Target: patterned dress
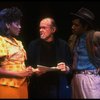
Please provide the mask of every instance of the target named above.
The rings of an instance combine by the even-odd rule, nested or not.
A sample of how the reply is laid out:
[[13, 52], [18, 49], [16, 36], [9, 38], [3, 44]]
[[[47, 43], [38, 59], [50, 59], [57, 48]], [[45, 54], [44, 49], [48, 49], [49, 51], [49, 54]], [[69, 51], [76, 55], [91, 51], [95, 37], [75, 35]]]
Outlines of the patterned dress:
[[[26, 60], [26, 53], [21, 42], [22, 41], [19, 41], [14, 38], [14, 39], [16, 43], [14, 43], [9, 39], [6, 37], [0, 36], [0, 68], [2, 68], [9, 71], [14, 71], [16, 72], [21, 71], [25, 69], [25, 65], [24, 61]], [[0, 77], [0, 98], [26, 98], [28, 97], [27, 88], [27, 83], [26, 78], [17, 78], [7, 77], [3, 77], [1, 74]], [[2, 57], [4, 57], [4, 58], [2, 61]]]

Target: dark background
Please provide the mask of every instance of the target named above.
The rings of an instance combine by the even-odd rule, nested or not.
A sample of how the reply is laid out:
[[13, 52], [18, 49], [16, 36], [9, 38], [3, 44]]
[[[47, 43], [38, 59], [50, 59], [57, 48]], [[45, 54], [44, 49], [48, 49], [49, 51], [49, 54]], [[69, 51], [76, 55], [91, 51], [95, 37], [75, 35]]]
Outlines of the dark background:
[[28, 1], [30, 0], [24, 1], [20, 1], [22, 0], [16, 1], [11, 1], [7, 0], [9, 1], [0, 1], [0, 10], [4, 9], [3, 8], [15, 6], [19, 7], [22, 11], [23, 12], [22, 25], [22, 31], [19, 37], [23, 43], [25, 47], [26, 48], [27, 48], [30, 42], [38, 37], [39, 35], [38, 29], [39, 23], [40, 18], [44, 16], [50, 16], [54, 17], [55, 20], [58, 28], [58, 33], [56, 35], [61, 38], [67, 41], [69, 37], [71, 34], [71, 23], [70, 12], [75, 12], [82, 7], [84, 7], [88, 8], [92, 11], [93, 11], [96, 17], [96, 24], [99, 30], [100, 24], [100, 1], [93, 0], [89, 1], [80, 0], [76, 1], [77, 0], [73, 1], [72, 0], [68, 1], [50, 1]]

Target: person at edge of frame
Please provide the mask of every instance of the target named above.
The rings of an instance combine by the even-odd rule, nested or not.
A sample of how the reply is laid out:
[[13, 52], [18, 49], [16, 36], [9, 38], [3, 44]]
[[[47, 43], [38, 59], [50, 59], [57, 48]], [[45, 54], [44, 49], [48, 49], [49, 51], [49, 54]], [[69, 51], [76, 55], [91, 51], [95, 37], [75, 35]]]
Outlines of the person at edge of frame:
[[72, 33], [73, 33], [70, 37], [68, 41], [70, 49], [72, 53], [73, 59], [73, 63], [72, 68], [73, 72], [73, 76], [71, 84], [72, 84], [72, 98], [75, 99], [96, 99], [100, 98], [100, 79], [100, 31], [96, 30], [95, 24], [96, 26], [95, 20], [95, 16], [92, 11], [84, 7], [82, 7], [75, 13], [71, 13], [72, 21]]

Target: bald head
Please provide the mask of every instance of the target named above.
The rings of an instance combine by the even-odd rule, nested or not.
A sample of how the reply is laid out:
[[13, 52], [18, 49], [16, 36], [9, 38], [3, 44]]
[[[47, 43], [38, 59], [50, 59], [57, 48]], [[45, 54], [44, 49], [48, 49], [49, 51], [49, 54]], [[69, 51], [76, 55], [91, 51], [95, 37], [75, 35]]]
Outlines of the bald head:
[[56, 27], [56, 26], [55, 22], [53, 18], [48, 17], [43, 19], [39, 22], [49, 26]]

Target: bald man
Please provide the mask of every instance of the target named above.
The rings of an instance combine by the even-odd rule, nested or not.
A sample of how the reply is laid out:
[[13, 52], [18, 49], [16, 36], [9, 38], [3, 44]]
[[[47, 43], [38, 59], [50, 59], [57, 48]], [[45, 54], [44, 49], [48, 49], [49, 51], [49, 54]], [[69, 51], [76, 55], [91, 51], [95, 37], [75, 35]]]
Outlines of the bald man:
[[35, 73], [31, 78], [30, 82], [29, 89], [30, 98], [38, 98], [45, 99], [43, 98], [54, 99], [58, 99], [65, 98], [63, 99], [70, 98], [71, 96], [71, 88], [69, 84], [68, 85], [69, 81], [68, 78], [70, 71], [71, 58], [69, 50], [67, 43], [63, 40], [56, 37], [53, 35], [55, 34], [57, 29], [56, 26], [55, 22], [53, 18], [47, 17], [48, 18], [44, 18], [40, 21], [39, 28], [40, 38], [31, 42], [29, 45], [28, 52], [28, 64], [34, 66], [32, 67], [37, 68], [39, 69], [38, 73]]

